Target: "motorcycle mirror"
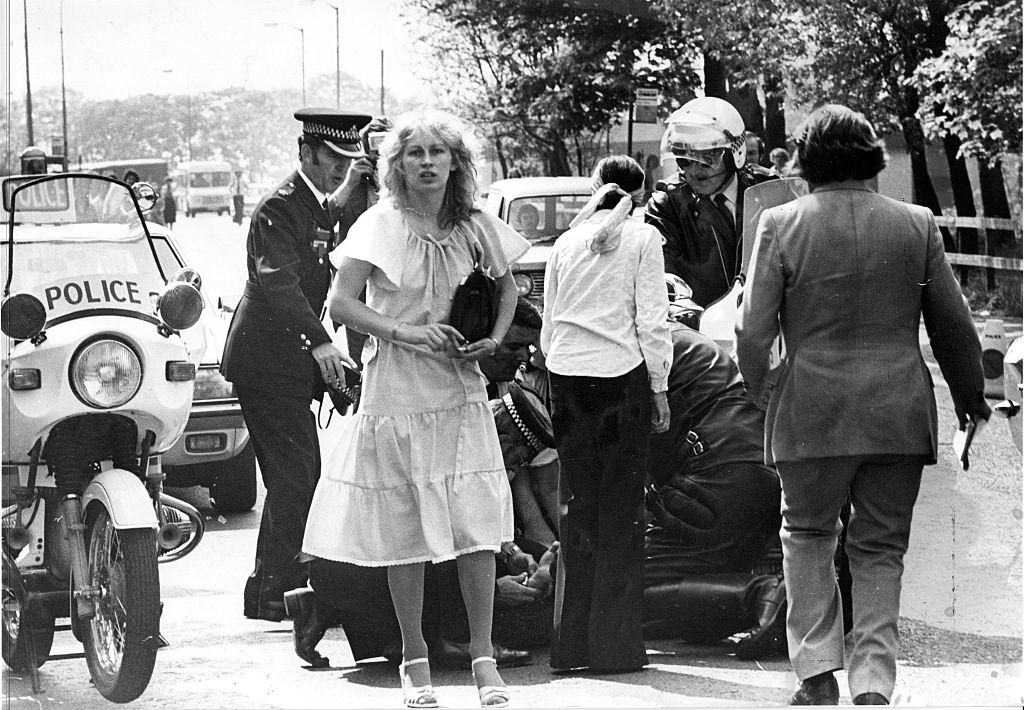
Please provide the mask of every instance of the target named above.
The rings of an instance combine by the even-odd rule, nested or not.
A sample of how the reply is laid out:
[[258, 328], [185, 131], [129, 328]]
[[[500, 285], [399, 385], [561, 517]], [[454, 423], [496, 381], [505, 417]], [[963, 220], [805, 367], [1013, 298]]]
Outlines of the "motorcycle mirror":
[[46, 317], [46, 311], [42, 302], [34, 296], [28, 293], [16, 293], [6, 298], [0, 306], [0, 330], [9, 337], [15, 340], [28, 340], [37, 335], [44, 328]]
[[140, 209], [144, 213], [150, 211], [157, 202], [157, 191], [151, 184], [144, 182], [138, 182], [131, 186], [134, 193]]
[[193, 326], [199, 320], [203, 307], [203, 301], [199, 291], [193, 284], [177, 281], [170, 281], [157, 299], [157, 310], [161, 319], [171, 330], [178, 331], [185, 330]]
[[202, 284], [202, 278], [198, 271], [191, 268], [185, 267], [176, 272], [171, 278], [169, 282], [180, 282], [189, 284], [195, 287], [197, 290], [201, 290]]

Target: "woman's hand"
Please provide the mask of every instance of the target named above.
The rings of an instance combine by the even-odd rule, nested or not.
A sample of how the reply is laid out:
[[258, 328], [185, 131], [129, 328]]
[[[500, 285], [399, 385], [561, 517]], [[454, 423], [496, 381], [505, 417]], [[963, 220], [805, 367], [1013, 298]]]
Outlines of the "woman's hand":
[[491, 356], [495, 353], [498, 348], [497, 340], [487, 337], [472, 343], [468, 343], [459, 348], [454, 356], [458, 358], [475, 361]]
[[670, 423], [670, 411], [667, 399], [667, 392], [652, 393], [651, 432], [657, 434], [664, 433], [668, 431]]
[[402, 323], [395, 331], [395, 340], [413, 345], [424, 345], [434, 352], [442, 352], [454, 356], [465, 343], [465, 339], [455, 328], [449, 325], [440, 323], [430, 323], [423, 325], [413, 325]]

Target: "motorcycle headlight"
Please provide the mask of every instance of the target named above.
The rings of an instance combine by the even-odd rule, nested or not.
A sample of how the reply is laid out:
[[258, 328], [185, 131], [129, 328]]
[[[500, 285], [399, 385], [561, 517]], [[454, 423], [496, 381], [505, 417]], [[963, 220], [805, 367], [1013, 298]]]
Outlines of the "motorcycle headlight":
[[141, 386], [142, 368], [138, 355], [126, 344], [117, 340], [101, 339], [88, 344], [76, 354], [71, 364], [70, 378], [73, 391], [82, 401], [91, 406], [104, 409], [114, 408], [131, 400]]

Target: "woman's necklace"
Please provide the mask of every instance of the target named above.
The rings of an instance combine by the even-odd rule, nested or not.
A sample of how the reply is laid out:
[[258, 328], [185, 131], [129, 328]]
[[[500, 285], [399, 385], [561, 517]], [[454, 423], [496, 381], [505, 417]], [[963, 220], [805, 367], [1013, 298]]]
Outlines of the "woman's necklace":
[[432, 221], [436, 220], [438, 214], [436, 211], [432, 213], [420, 210], [410, 205], [404, 205], [402, 208], [427, 221]]

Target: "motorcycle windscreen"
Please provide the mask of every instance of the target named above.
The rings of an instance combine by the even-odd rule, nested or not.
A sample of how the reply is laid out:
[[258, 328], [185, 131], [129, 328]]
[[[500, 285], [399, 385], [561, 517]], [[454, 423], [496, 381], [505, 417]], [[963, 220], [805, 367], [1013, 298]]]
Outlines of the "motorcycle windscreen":
[[765, 210], [787, 203], [809, 193], [808, 184], [800, 177], [787, 177], [776, 180], [771, 180], [749, 187], [743, 194], [743, 216], [742, 235], [743, 253], [741, 271], [744, 275], [749, 274], [749, 266], [760, 217]]
[[[761, 216], [765, 210], [787, 203], [809, 192], [806, 182], [801, 178], [781, 178], [760, 183], [746, 189], [743, 196], [742, 254], [741, 273], [744, 278], [736, 281], [729, 293], [706, 309], [700, 319], [700, 331], [710, 337], [733, 355], [735, 347], [735, 330], [745, 277], [749, 271], [757, 229]], [[782, 360], [783, 350], [780, 338], [772, 353], [773, 366]]]
[[12, 179], [4, 180], [5, 201], [11, 208], [10, 241], [3, 262], [3, 278], [11, 293], [26, 292], [38, 298], [45, 307], [47, 325], [85, 315], [103, 315], [126, 311], [154, 320], [155, 300], [164, 286], [164, 276], [141, 220], [131, 189], [120, 183], [96, 177], [72, 175], [48, 176], [30, 183], [18, 185]]

